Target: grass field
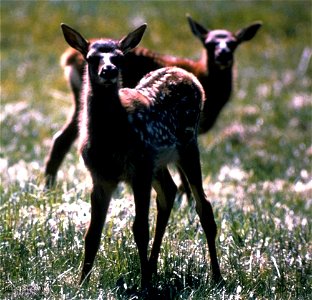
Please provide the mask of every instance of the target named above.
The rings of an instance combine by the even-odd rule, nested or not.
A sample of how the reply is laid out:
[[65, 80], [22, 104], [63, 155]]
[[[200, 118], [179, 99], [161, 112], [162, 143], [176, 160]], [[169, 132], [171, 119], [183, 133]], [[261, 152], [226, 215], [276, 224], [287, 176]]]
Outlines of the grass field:
[[[140, 294], [136, 293], [140, 278], [138, 256], [131, 229], [134, 215], [132, 196], [127, 186], [121, 186], [112, 203], [89, 287], [80, 289], [77, 284], [83, 251], [83, 236], [89, 220], [89, 203], [90, 179], [74, 147], [64, 162], [58, 176], [58, 186], [48, 192], [43, 189], [43, 166], [53, 136], [63, 125], [71, 106], [71, 97], [59, 63], [60, 56], [66, 48], [59, 25], [64, 22], [83, 32], [86, 37], [104, 36], [121, 37], [143, 21], [150, 25], [141, 44], [160, 52], [197, 58], [201, 51], [201, 45], [192, 35], [185, 18], [186, 13], [209, 28], [226, 28], [234, 31], [256, 20], [262, 20], [264, 25], [254, 40], [241, 46], [236, 55], [237, 77], [232, 100], [226, 107], [213, 130], [199, 140], [201, 150], [205, 191], [213, 205], [219, 230], [217, 244], [222, 273], [227, 282], [225, 289], [216, 289], [210, 282], [209, 256], [204, 235], [194, 208], [184, 201], [174, 207], [163, 243], [158, 267], [159, 273], [155, 283], [160, 299], [311, 299], [312, 273], [311, 221], [312, 217], [312, 140], [311, 129], [312, 111], [311, 80], [312, 26], [312, 1], [5, 1], [1, 0], [1, 71], [0, 234], [0, 299], [140, 299]], [[153, 200], [150, 219], [151, 231], [155, 228], [155, 205]]]

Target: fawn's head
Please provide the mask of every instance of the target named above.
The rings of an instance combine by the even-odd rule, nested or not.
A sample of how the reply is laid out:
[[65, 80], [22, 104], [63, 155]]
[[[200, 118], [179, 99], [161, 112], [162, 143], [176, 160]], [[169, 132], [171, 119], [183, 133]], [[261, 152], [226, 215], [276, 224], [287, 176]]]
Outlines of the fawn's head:
[[200, 39], [207, 51], [209, 63], [221, 69], [224, 69], [232, 67], [234, 60], [234, 52], [238, 45], [243, 42], [251, 40], [256, 34], [258, 30], [263, 24], [260, 22], [256, 22], [234, 33], [223, 29], [211, 30], [206, 29], [205, 27], [196, 22], [189, 16], [187, 16], [191, 29], [194, 35]]
[[88, 70], [91, 81], [94, 84], [106, 86], [116, 84], [118, 80], [120, 69], [121, 69], [124, 55], [137, 46], [142, 38], [147, 25], [143, 24], [135, 30], [131, 32], [126, 36], [118, 41], [112, 40], [98, 40], [92, 43], [88, 41], [78, 32], [65, 24], [61, 24], [61, 26], [65, 39], [70, 46], [77, 50], [82, 54], [88, 65]]

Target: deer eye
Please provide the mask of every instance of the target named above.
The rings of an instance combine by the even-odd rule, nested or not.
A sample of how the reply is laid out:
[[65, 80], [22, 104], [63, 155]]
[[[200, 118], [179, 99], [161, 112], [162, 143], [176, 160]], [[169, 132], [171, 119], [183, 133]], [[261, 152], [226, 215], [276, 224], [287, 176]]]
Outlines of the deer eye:
[[100, 60], [100, 57], [96, 56], [87, 56], [87, 62], [90, 63], [94, 64], [98, 64]]
[[121, 64], [122, 60], [122, 56], [116, 55], [117, 56], [112, 56], [110, 59], [113, 64], [117, 66], [119, 66]]
[[228, 43], [227, 41], [227, 45], [230, 49], [234, 49], [237, 45], [238, 44], [234, 41], [229, 41]]
[[218, 43], [214, 41], [210, 41], [206, 43], [206, 47], [209, 48], [214, 48], [217, 44]]

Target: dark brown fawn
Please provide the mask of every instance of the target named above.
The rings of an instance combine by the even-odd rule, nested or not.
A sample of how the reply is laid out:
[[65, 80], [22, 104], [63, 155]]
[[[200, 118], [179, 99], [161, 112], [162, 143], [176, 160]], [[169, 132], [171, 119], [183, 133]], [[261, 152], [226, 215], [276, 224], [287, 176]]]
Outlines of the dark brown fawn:
[[[81, 143], [80, 149], [86, 166], [90, 172], [93, 182], [91, 197], [91, 220], [85, 238], [85, 252], [80, 283], [88, 281], [100, 242], [101, 235], [112, 194], [121, 180], [131, 184], [135, 203], [135, 218], [133, 226], [134, 237], [138, 250], [141, 268], [141, 287], [147, 287], [157, 270], [157, 262], [163, 237], [173, 205], [177, 188], [166, 166], [172, 162], [181, 169], [187, 179], [196, 202], [196, 208], [207, 239], [210, 255], [213, 278], [217, 283], [223, 281], [218, 262], [215, 243], [217, 229], [211, 204], [206, 198], [203, 189], [197, 138], [199, 118], [205, 95], [203, 88], [194, 75], [182, 69], [175, 67], [161, 68], [146, 75], [134, 89], [121, 88], [121, 76], [125, 61], [125, 54], [138, 45], [147, 25], [143, 25], [119, 41], [107, 40], [98, 40], [91, 43], [86, 40], [76, 31], [62, 23], [63, 34], [68, 44], [82, 54], [87, 63], [86, 74], [83, 86], [82, 109], [80, 121]], [[152, 186], [157, 194], [157, 215], [155, 235], [150, 255], [148, 255], [149, 229], [148, 219]]]
[[[261, 26], [260, 21], [242, 29], [235, 33], [225, 30], [209, 30], [193, 20], [188, 15], [188, 20], [191, 28], [194, 35], [200, 39], [204, 46], [204, 50], [200, 59], [196, 61], [185, 58], [180, 58], [173, 56], [157, 54], [145, 48], [139, 47], [130, 52], [125, 55], [124, 63], [124, 67], [122, 71], [123, 87], [134, 87], [141, 78], [150, 71], [166, 66], [177, 66], [185, 69], [195, 74], [203, 86], [206, 93], [207, 98], [201, 115], [199, 129], [200, 134], [204, 133], [211, 129], [225, 104], [229, 101], [232, 90], [232, 68], [234, 60], [234, 52], [238, 45], [253, 38]], [[50, 186], [54, 184], [57, 172], [66, 154], [69, 150], [73, 142], [77, 139], [78, 133], [78, 119], [80, 104], [80, 98], [82, 87], [82, 79], [85, 66], [85, 62], [80, 52], [70, 48], [62, 55], [62, 64], [65, 69], [66, 77], [74, 94], [74, 112], [67, 123], [59, 133], [55, 136], [54, 141], [47, 160], [45, 172], [46, 180], [46, 186]], [[187, 187], [186, 181], [182, 174], [181, 178], [188, 197], [190, 196], [190, 191]]]

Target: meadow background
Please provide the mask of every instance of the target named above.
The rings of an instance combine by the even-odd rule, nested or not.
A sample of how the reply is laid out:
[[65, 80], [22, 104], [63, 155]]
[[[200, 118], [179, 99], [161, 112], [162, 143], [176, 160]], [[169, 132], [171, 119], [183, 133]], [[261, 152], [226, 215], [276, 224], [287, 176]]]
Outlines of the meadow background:
[[[201, 54], [201, 44], [191, 33], [185, 18], [187, 12], [200, 23], [210, 28], [226, 28], [234, 31], [256, 20], [262, 20], [264, 25], [253, 40], [240, 46], [236, 54], [237, 76], [232, 100], [225, 108], [213, 130], [199, 139], [201, 149], [205, 192], [212, 202], [219, 230], [217, 244], [222, 272], [227, 282], [225, 289], [216, 289], [210, 282], [209, 257], [204, 236], [193, 206], [188, 205], [184, 199], [174, 207], [163, 243], [159, 265], [159, 277], [155, 282], [159, 299], [311, 299], [312, 272], [311, 261], [312, 178], [311, 165], [312, 153], [311, 136], [312, 99], [311, 94], [312, 1], [9, 1], [1, 0], [1, 76], [0, 229], [0, 299], [137, 299], [142, 298], [137, 291], [140, 276], [137, 252], [131, 230], [134, 213], [132, 196], [127, 187], [122, 185], [112, 203], [89, 287], [78, 289], [77, 282], [83, 251], [83, 235], [89, 220], [89, 202], [90, 180], [74, 147], [64, 162], [58, 175], [58, 186], [48, 191], [43, 189], [43, 167], [53, 136], [63, 125], [71, 108], [71, 96], [59, 63], [60, 56], [67, 47], [60, 30], [60, 23], [64, 22], [83, 32], [86, 37], [104, 36], [118, 38], [145, 21], [149, 26], [141, 44], [159, 52], [195, 58]], [[150, 225], [153, 232], [155, 207], [153, 202]]]

